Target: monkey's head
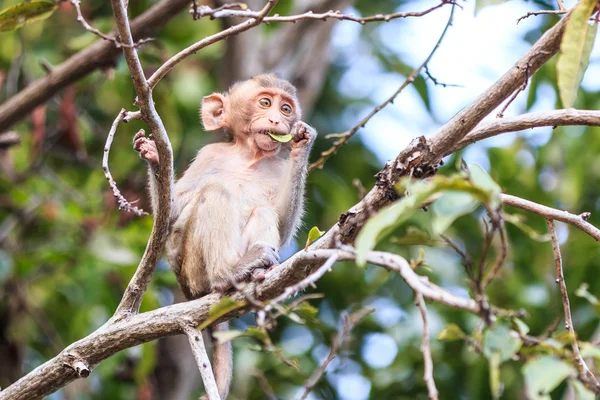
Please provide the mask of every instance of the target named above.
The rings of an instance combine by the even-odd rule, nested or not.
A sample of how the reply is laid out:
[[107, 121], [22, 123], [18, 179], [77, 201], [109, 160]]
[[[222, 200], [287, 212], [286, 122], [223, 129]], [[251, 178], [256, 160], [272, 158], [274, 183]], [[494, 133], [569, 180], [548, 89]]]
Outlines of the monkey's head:
[[295, 87], [287, 81], [273, 74], [263, 74], [235, 84], [231, 87], [227, 93], [214, 93], [203, 98], [201, 110], [202, 121], [206, 130], [225, 129], [233, 138], [237, 142], [242, 141], [248, 144], [251, 148], [267, 152], [275, 152], [282, 146], [280, 142], [272, 138], [269, 133], [282, 135], [290, 133], [293, 125], [301, 119], [301, 111], [297, 97], [297, 92]]

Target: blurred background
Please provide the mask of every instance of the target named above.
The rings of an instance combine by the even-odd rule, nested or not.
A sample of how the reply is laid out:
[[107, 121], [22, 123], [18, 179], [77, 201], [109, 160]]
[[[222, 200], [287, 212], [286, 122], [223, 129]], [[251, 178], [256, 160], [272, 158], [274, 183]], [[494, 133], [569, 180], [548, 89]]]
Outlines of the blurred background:
[[[119, 211], [101, 169], [102, 149], [111, 123], [122, 107], [132, 109], [134, 90], [123, 58], [114, 65], [93, 73], [64, 90], [13, 127], [22, 143], [0, 152], [0, 387], [4, 387], [102, 325], [112, 314], [142, 254], [152, 226], [151, 216], [139, 218]], [[200, 146], [223, 139], [217, 134], [204, 132], [197, 116], [201, 97], [227, 88], [232, 82], [266, 71], [277, 71], [299, 87], [306, 120], [320, 132], [312, 160], [332, 144], [323, 136], [347, 130], [387, 98], [428, 55], [446, 24], [452, 6], [447, 5], [425, 16], [363, 25], [346, 21], [311, 21], [263, 26], [204, 49], [177, 66], [154, 90], [155, 101], [173, 144], [177, 173], [182, 173]], [[353, 263], [338, 264], [312, 291], [326, 296], [310, 303], [319, 310], [318, 320], [302, 325], [281, 318], [271, 337], [288, 358], [298, 360], [299, 370], [286, 366], [272, 354], [257, 352], [251, 339], [235, 339], [235, 371], [231, 399], [263, 399], [265, 379], [280, 399], [297, 398], [307, 379], [326, 357], [342, 311], [366, 304], [377, 310], [354, 330], [349, 346], [332, 362], [311, 399], [427, 399], [420, 347], [422, 324], [412, 293], [401, 278], [378, 267], [357, 268]], [[305, 227], [283, 255], [287, 257], [304, 245], [309, 227], [330, 228], [343, 212], [360, 200], [361, 186], [371, 189], [377, 172], [415, 137], [431, 134], [509, 69], [558, 18], [554, 16], [534, 16], [517, 23], [517, 19], [529, 11], [557, 8], [553, 1], [459, 1], [453, 24], [428, 69], [432, 77], [422, 75], [321, 168], [310, 173]], [[483, 166], [507, 193], [576, 213], [591, 211], [591, 224], [600, 225], [600, 130], [592, 127], [558, 127], [504, 135], [477, 144], [448, 159], [441, 173], [455, 172], [458, 158]], [[199, 376], [185, 337], [173, 337], [120, 352], [99, 365], [88, 379], [77, 381], [52, 395], [51, 399], [193, 399], [202, 393]], [[525, 230], [508, 223], [510, 251], [500, 277], [489, 287], [490, 303], [501, 307], [527, 310], [532, 335], [542, 334], [563, 312], [555, 281], [550, 243], [530, 232], [546, 233], [545, 220], [528, 214]], [[73, 6], [64, 1], [49, 19], [0, 35], [0, 102], [98, 39], [78, 24]], [[487, 361], [463, 342], [440, 342], [434, 337], [451, 321], [470, 333], [477, 327], [478, 317], [435, 304], [428, 304], [435, 377], [442, 398], [490, 399]], [[147, 75], [180, 49], [235, 22], [193, 18], [184, 9], [139, 50]], [[599, 293], [600, 248], [591, 237], [558, 223], [557, 227], [563, 250], [566, 279], [570, 292], [587, 283], [589, 293]], [[381, 247], [414, 259], [423, 248], [430, 278], [452, 292], [467, 295], [466, 275], [457, 254], [433, 241], [431, 246], [406, 245], [403, 229]], [[131, 137], [143, 124], [134, 122], [119, 127], [111, 153], [111, 171], [125, 196], [147, 210], [145, 166], [131, 148]], [[362, 15], [428, 9], [439, 1], [365, 0], [281, 0], [274, 13], [336, 10]], [[505, 116], [558, 108], [554, 58], [532, 78], [528, 87], [505, 112]], [[181, 300], [174, 276], [165, 261], [160, 263], [143, 301], [142, 312]], [[455, 222], [448, 235], [477, 258], [483, 242], [480, 210]], [[598, 341], [598, 309], [587, 300], [571, 294], [574, 324], [582, 340]], [[596, 110], [600, 105], [600, 47], [596, 46], [575, 107]], [[88, 21], [106, 33], [113, 27], [111, 5], [101, 0], [85, 0], [81, 6]], [[504, 399], [524, 398], [521, 361], [503, 363]], [[134, 17], [155, 4], [151, 0], [130, 0], [130, 12]], [[252, 324], [255, 317], [248, 315], [232, 322], [237, 330]], [[411, 224], [421, 227], [429, 215], [422, 213]], [[563, 383], [551, 398], [561, 399], [567, 388]], [[257, 11], [264, 2], [253, 0], [247, 3]], [[1, 9], [19, 2], [0, 1]]]

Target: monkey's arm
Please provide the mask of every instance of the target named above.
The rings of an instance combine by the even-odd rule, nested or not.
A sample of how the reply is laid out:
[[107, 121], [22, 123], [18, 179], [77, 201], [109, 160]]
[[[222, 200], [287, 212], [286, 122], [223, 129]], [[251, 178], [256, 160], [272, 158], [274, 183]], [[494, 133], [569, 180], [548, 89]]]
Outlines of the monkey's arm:
[[304, 207], [304, 193], [306, 180], [308, 169], [308, 160], [311, 148], [316, 138], [317, 134], [316, 130], [303, 122], [299, 121], [292, 127], [292, 148], [289, 161], [283, 179], [283, 185], [279, 193], [277, 200], [277, 210], [279, 217], [280, 247], [287, 243], [295, 233], [300, 224]]

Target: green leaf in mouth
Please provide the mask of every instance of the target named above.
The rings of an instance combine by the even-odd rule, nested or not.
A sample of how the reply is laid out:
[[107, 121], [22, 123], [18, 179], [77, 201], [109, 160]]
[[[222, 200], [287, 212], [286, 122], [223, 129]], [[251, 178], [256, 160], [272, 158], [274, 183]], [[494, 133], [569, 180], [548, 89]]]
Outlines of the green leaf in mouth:
[[292, 135], [290, 134], [277, 134], [270, 132], [268, 132], [269, 136], [273, 138], [275, 140], [282, 143], [286, 143], [290, 141], [292, 139]]

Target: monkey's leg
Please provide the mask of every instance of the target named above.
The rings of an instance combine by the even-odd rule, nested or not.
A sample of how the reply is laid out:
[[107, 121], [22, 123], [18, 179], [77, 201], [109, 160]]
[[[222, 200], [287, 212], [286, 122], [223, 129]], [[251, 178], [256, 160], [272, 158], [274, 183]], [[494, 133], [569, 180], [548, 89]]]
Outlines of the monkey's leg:
[[258, 279], [264, 279], [264, 269], [268, 268], [279, 263], [279, 258], [278, 249], [280, 240], [279, 236], [278, 221], [274, 209], [266, 207], [258, 207], [253, 210], [243, 230], [241, 237], [242, 248], [246, 250], [243, 255], [232, 269], [228, 270], [226, 275], [220, 277], [220, 282], [214, 286], [216, 290], [224, 291], [232, 287], [232, 282], [237, 283], [249, 280], [253, 276]]

